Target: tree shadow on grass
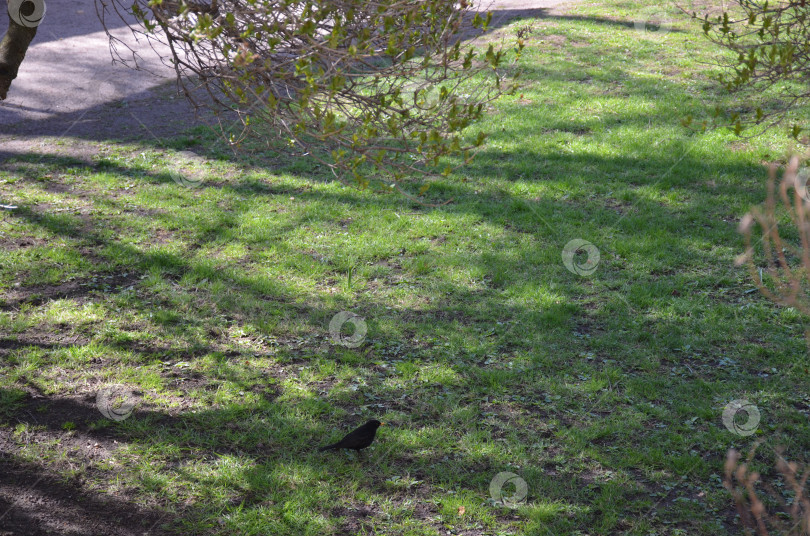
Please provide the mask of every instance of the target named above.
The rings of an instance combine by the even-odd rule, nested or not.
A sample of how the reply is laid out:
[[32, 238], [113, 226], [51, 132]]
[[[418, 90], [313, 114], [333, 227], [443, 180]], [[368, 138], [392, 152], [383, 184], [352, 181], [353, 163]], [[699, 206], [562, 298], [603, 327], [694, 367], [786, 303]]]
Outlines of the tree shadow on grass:
[[[105, 430], [89, 431], [89, 425], [99, 420], [100, 414], [86, 399], [51, 398], [35, 393], [33, 397], [18, 389], [0, 389], [0, 421], [11, 424], [0, 429], [0, 523], [6, 534], [33, 536], [52, 534], [103, 536], [118, 534], [129, 536], [156, 535], [177, 533], [169, 529], [177, 519], [174, 511], [140, 505], [128, 489], [100, 490], [95, 485], [99, 470], [93, 463], [101, 462], [120, 446], [115, 441], [115, 435]], [[32, 444], [47, 451], [44, 464], [35, 462], [20, 453]], [[47, 444], [56, 445], [57, 453], [45, 448]], [[180, 505], [168, 505], [173, 509]]]
[[[355, 523], [353, 507], [330, 493], [334, 486], [361, 489], [395, 503], [426, 502], [425, 490], [397, 487], [391, 476], [406, 474], [435, 486], [487, 500], [490, 480], [509, 463], [509, 453], [500, 449], [497, 454], [472, 453], [460, 448], [449, 458], [438, 452], [419, 452], [397, 437], [396, 423], [379, 437], [371, 449], [358, 455], [316, 452], [316, 447], [339, 432], [292, 416], [285, 402], [270, 401], [169, 415], [140, 405], [128, 418], [117, 423], [103, 419], [90, 397], [60, 396], [32, 398], [23, 393], [0, 389], [0, 400], [14, 399], [0, 405], [0, 418], [18, 429], [18, 433], [0, 430], [0, 465], [4, 476], [0, 483], [0, 515], [6, 514], [3, 527], [15, 534], [44, 534], [57, 529], [61, 534], [179, 534], [191, 527], [220, 525], [227, 530], [237, 530], [245, 520], [265, 521], [275, 530], [307, 532], [319, 527], [316, 515], [268, 519], [267, 505], [282, 502], [329, 512], [347, 524]], [[535, 494], [542, 494], [542, 499], [585, 505], [593, 499], [593, 492], [579, 479], [545, 474], [541, 467], [526, 467], [521, 473]], [[150, 459], [147, 465], [100, 469], [106, 459], [121, 453], [122, 448]], [[47, 462], [44, 466], [27, 460], [15, 452], [32, 442]], [[430, 525], [437, 524], [438, 506], [429, 502], [416, 515]], [[174, 500], [177, 490], [195, 490], [183, 505]], [[126, 484], [103, 495], [97, 490], [116, 480]], [[493, 514], [504, 521], [512, 518], [510, 512], [494, 510]], [[227, 475], [210, 474], [216, 467], [230, 466]], [[363, 421], [356, 417], [341, 424], [349, 429]], [[143, 495], [149, 496], [154, 506], [142, 507]], [[372, 510], [361, 517], [373, 517], [383, 514]], [[451, 483], [444, 480], [451, 473], [457, 476]], [[64, 423], [71, 422], [71, 432], [65, 432]]]
[[[283, 239], [309, 223], [331, 222], [333, 216], [319, 207], [428, 213], [399, 198], [365, 196], [355, 191], [301, 191], [260, 179], [207, 182], [182, 210], [147, 211], [129, 208], [126, 196], [109, 200], [107, 193], [67, 191], [60, 194], [92, 205], [103, 202], [120, 213], [112, 216], [50, 214], [47, 207], [25, 206], [5, 218], [67, 240], [96, 263], [95, 272], [133, 271], [138, 277], [151, 274], [170, 285], [179, 300], [129, 301], [118, 288], [86, 295], [39, 292], [45, 300], [16, 301], [13, 306], [44, 306], [61, 297], [95, 301], [123, 299], [118, 305], [143, 317], [159, 312], [160, 339], [177, 339], [188, 346], [168, 349], [113, 340], [101, 342], [133, 353], [133, 363], [148, 364], [155, 359], [188, 360], [224, 351], [213, 342], [222, 336], [199, 332], [196, 327], [254, 326], [272, 335], [264, 321], [273, 314], [322, 337], [308, 341], [280, 340], [285, 352], [274, 354], [282, 368], [265, 371], [274, 382], [282, 382], [316, 355], [328, 361], [355, 363], [370, 382], [384, 365], [425, 361], [460, 378], [456, 384], [414, 380], [406, 392], [381, 385], [351, 398], [326, 383], [305, 394], [301, 411], [310, 415], [370, 414], [389, 409], [404, 417], [413, 431], [430, 426], [460, 430], [448, 420], [461, 407], [490, 413], [480, 430], [487, 444], [530, 445], [539, 439], [528, 437], [544, 423], [558, 419], [562, 426], [538, 440], [570, 449], [553, 453], [562, 456], [595, 438], [587, 455], [609, 467], [637, 440], [658, 447], [658, 441], [620, 436], [615, 423], [602, 423], [603, 415], [627, 407], [624, 400], [582, 412], [565, 404], [580, 403], [584, 395], [573, 387], [559, 402], [544, 397], [554, 386], [572, 383], [571, 372], [596, 375], [612, 366], [631, 373], [639, 361], [623, 352], [628, 347], [659, 343], [663, 355], [681, 348], [693, 324], [661, 342], [655, 340], [660, 331], [684, 320], [677, 316], [653, 325], [642, 323], [675, 301], [659, 268], [651, 265], [649, 282], [628, 280], [643, 273], [644, 265], [628, 275], [623, 265], [634, 254], [655, 258], [668, 248], [690, 253], [681, 266], [664, 257], [665, 270], [703, 269], [716, 263], [714, 249], [685, 233], [712, 224], [725, 225], [730, 239], [735, 224], [717, 224], [718, 210], [732, 215], [756, 196], [759, 189], [720, 184], [714, 196], [685, 196], [681, 204], [671, 204], [649, 193], [692, 188], [695, 181], [708, 181], [722, 175], [755, 176], [759, 168], [752, 164], [709, 157], [676, 141], [652, 156], [622, 157], [537, 147], [514, 150], [487, 149], [467, 170], [472, 177], [493, 178], [493, 190], [481, 197], [472, 183], [436, 184], [440, 199], [457, 198], [457, 203], [432, 211], [448, 216], [471, 216], [476, 225], [498, 229], [537, 245], [523, 252], [513, 242], [497, 238], [486, 251], [399, 253], [395, 235], [381, 256], [360, 259], [404, 264], [420, 255], [432, 256], [447, 269], [474, 268], [481, 285], [475, 289], [461, 281], [439, 281], [443, 298], [417, 307], [392, 306], [385, 298], [367, 296], [358, 301], [333, 299], [316, 290], [303, 290], [282, 279], [269, 281], [261, 275], [259, 258], [234, 261], [234, 271], [195, 253], [200, 246], [235, 243], [258, 249], [278, 248], [273, 262], [290, 262], [304, 268], [316, 265]], [[282, 476], [305, 474], [314, 483], [326, 473], [313, 472], [308, 453], [317, 427], [289, 421], [280, 428], [307, 432], [272, 445], [245, 433], [262, 421], [255, 406], [165, 417], [149, 411], [119, 426], [125, 441], [154, 449], [177, 444], [189, 449], [188, 460], [246, 457], [256, 464], [236, 470], [252, 483], [217, 503], [236, 516], [242, 503], [255, 513], [269, 494], [278, 505], [293, 497], [310, 506], [310, 498], [300, 496], [302, 479]], [[460, 456], [469, 473], [458, 472], [453, 449], [408, 450], [405, 440], [392, 455], [391, 470], [386, 473], [358, 469], [341, 457], [327, 459], [330, 471], [352, 471], [343, 481], [364, 483], [361, 487], [384, 493], [389, 474], [410, 474], [431, 483], [466, 489], [485, 497], [488, 480], [510, 460], [507, 453], [491, 459], [479, 453]], [[252, 234], [236, 233], [236, 224], [248, 217], [248, 208], [219, 209], [213, 199], [243, 195], [269, 201], [291, 195], [315, 207]], [[587, 508], [596, 502], [599, 484], [544, 472], [554, 466], [546, 459], [528, 467], [531, 489], [548, 490], [544, 497]], [[362, 351], [320, 352], [329, 318], [342, 307], [365, 314], [374, 336]], [[155, 227], [187, 233], [191, 247], [168, 252], [120, 242], [115, 233], [131, 218], [157, 223]], [[597, 277], [588, 281], [566, 271], [559, 258], [572, 222], [577, 233], [597, 243], [605, 255]], [[239, 380], [243, 361], [251, 358], [251, 349], [218, 355], [218, 373], [207, 378], [187, 377], [193, 389]], [[658, 406], [669, 404], [675, 416], [679, 405], [697, 391], [667, 380], [640, 397]], [[503, 130], [493, 141], [536, 135], [548, 127], [576, 135], [600, 125], [574, 118], [524, 130]], [[108, 162], [101, 169], [149, 185], [169, 185], [171, 176]], [[440, 341], [467, 335], [478, 346], [441, 352], [409, 340], [415, 334], [428, 333]], [[623, 362], [608, 364], [605, 345], [594, 351], [584, 335], [608, 332]], [[549, 196], [535, 199], [499, 187], [510, 182], [549, 186]], [[630, 304], [626, 308], [587, 302], [599, 284]], [[532, 357], [534, 369], [511, 372], [499, 362], [520, 353]], [[612, 526], [608, 509], [588, 513], [578, 527]], [[638, 306], [631, 292], [648, 283], [653, 296], [664, 306]], [[3, 344], [16, 356], [38, 339], [9, 334]], [[563, 352], [537, 343], [579, 335], [581, 343]], [[182, 466], [170, 474], [204, 489], [207, 479]], [[603, 122], [610, 128], [621, 123], [643, 124], [645, 115], [628, 113]], [[347, 267], [342, 261], [329, 264], [323, 277], [335, 278]], [[257, 161], [245, 167], [258, 175], [280, 169]], [[292, 404], [278, 402], [269, 414], [292, 412]], [[516, 297], [502, 293], [535, 286], [537, 292]], [[528, 422], [529, 428], [517, 442], [508, 433]], [[322, 174], [299, 172], [295, 176], [323, 183]], [[215, 303], [222, 320], [211, 321], [207, 306]], [[310, 507], [324, 516], [331, 512], [326, 501]], [[669, 471], [664, 456], [646, 466]], [[196, 285], [206, 279], [221, 290], [200, 290]], [[706, 359], [722, 376], [716, 351]], [[570, 202], [551, 195], [564, 189], [572, 196]], [[578, 350], [594, 352], [593, 360], [577, 357]], [[19, 174], [16, 179], [32, 185], [37, 178]], [[60, 347], [51, 342], [42, 349], [59, 353]], [[520, 422], [515, 409], [533, 417]], [[94, 173], [97, 167], [79, 167], [76, 171]], [[507, 398], [509, 388], [524, 401]], [[602, 188], [590, 203], [589, 190]], [[386, 345], [406, 347], [399, 354]]]
[[[304, 366], [317, 354], [339, 361], [342, 354], [320, 352], [330, 316], [338, 309], [317, 292], [303, 292], [284, 280], [268, 281], [245, 267], [229, 271], [185, 251], [156, 251], [123, 242], [114, 230], [133, 217], [160, 223], [158, 227], [189, 231], [199, 246], [236, 239], [258, 249], [274, 244], [270, 237], [284, 236], [310, 221], [329, 221], [332, 215], [314, 210], [271, 226], [265, 236], [233, 236], [231, 226], [245, 214], [242, 208], [229, 209], [222, 225], [196, 220], [193, 213], [215, 210], [203, 202], [184, 211], [127, 212], [126, 201], [111, 199], [108, 191], [92, 192], [69, 190], [60, 195], [81, 196], [85, 203], [105, 202], [112, 211], [106, 216], [49, 214], [47, 207], [24, 206], [5, 217], [65, 239], [94, 262], [93, 274], [124, 269], [138, 277], [154, 273], [170, 284], [179, 301], [131, 301], [118, 289], [66, 296], [39, 291], [45, 301], [19, 301], [14, 305], [44, 306], [60, 297], [95, 302], [118, 300], [117, 306], [143, 317], [163, 311], [175, 319], [161, 325], [160, 338], [177, 339], [188, 346], [165, 349], [100, 341], [133, 354], [129, 363], [148, 364], [156, 359], [192, 361], [197, 357], [223, 352], [213, 337], [194, 328], [210, 324], [205, 307], [215, 303], [224, 320], [213, 325], [262, 326], [270, 311], [287, 317], [302, 330], [323, 335], [304, 342], [282, 339], [285, 352], [273, 354], [284, 367]], [[166, 477], [175, 478], [191, 487], [222, 486], [217, 477], [206, 477], [182, 465], [189, 460], [248, 460], [237, 471], [250, 485], [241, 485], [214, 508], [187, 513], [192, 523], [218, 517], [217, 508], [239, 518], [246, 512], [261, 515], [268, 495], [278, 504], [292, 496], [309, 505], [313, 499], [291, 485], [284, 472], [305, 473], [312, 482], [328, 477], [328, 471], [307, 456], [323, 428], [291, 416], [289, 402], [269, 399], [263, 405], [243, 404], [194, 413], [142, 410], [116, 427], [116, 439], [152, 451], [171, 452], [171, 446], [186, 450], [171, 462], [181, 464], [144, 483], [152, 491]], [[449, 340], [460, 333], [473, 334], [498, 322], [521, 321], [521, 329], [543, 330], [564, 336], [583, 319], [578, 300], [586, 285], [559, 265], [557, 272], [535, 267], [506, 243], [494, 243], [491, 252], [448, 254], [443, 260], [451, 266], [475, 266], [490, 278], [484, 288], [472, 289], [460, 283], [442, 282], [452, 302], [387, 310], [388, 301], [367, 296], [359, 303], [342, 302], [338, 305], [363, 313], [372, 327], [374, 356], [364, 349], [349, 356], [362, 370], [378, 371], [376, 361], [389, 361], [383, 345], [409, 340], [409, 333], [422, 333], [426, 324], [437, 340]], [[488, 384], [494, 396], [503, 396], [503, 386], [545, 381], [566, 383], [569, 371], [542, 348], [533, 348], [530, 333], [508, 338], [518, 349], [537, 357], [536, 368], [528, 371], [492, 371], [485, 361], [485, 351], [509, 356], [516, 348], [497, 346], [506, 338], [501, 331], [491, 344], [480, 333], [481, 347], [456, 355], [434, 356], [412, 347], [415, 355], [453, 369], [463, 380], [445, 390], [434, 384], [415, 384], [410, 393], [382, 387], [369, 392], [377, 398], [330, 398], [330, 386], [293, 404], [308, 415], [352, 414], [370, 415], [381, 409], [414, 416], [410, 428], [444, 422], [456, 407], [480, 408]], [[434, 484], [437, 470], [458, 487], [485, 496], [488, 481], [509, 462], [508, 452], [491, 459], [481, 453], [460, 456], [469, 473], [460, 474], [456, 465], [461, 460], [443, 449], [413, 455], [405, 445], [391, 444], [396, 448], [384, 471], [369, 471], [342, 458], [328, 459], [332, 470], [346, 471], [366, 489], [382, 494], [390, 490], [389, 475], [405, 473]], [[577, 205], [561, 209], [553, 199], [527, 200], [505, 191], [477, 202], [469, 184], [446, 185], [444, 194], [459, 196], [460, 203], [439, 209], [447, 214], [472, 214], [487, 224], [503, 225], [549, 244], [547, 230], [535, 213], [569, 219], [582, 211]], [[354, 190], [335, 192], [314, 191], [296, 192], [302, 201], [394, 212], [409, 204], [398, 198], [364, 196]], [[570, 504], [591, 504], [595, 492], [584, 485], [570, 489], [570, 476], [544, 476], [541, 464], [521, 471], [536, 489], [550, 490], [545, 496]], [[218, 372], [206, 378], [188, 376], [189, 388], [173, 384], [171, 396], [228, 382], [238, 383], [253, 350], [219, 355]], [[519, 161], [536, 161], [541, 153], [533, 152], [503, 160], [499, 151], [483, 154], [475, 172], [517, 180], [524, 171]], [[567, 169], [626, 169], [645, 164], [633, 159], [587, 155], [557, 155], [556, 164]], [[520, 280], [546, 288], [553, 281], [562, 298], [555, 303], [507, 302], [499, 290], [513, 287]], [[202, 186], [201, 192], [256, 196], [267, 200], [291, 193], [272, 184], [263, 187], [219, 183]], [[171, 180], [163, 175], [106, 163], [103, 170], [159, 185]], [[505, 410], [497, 427], [481, 426], [487, 442], [519, 426]], [[13, 356], [38, 343], [36, 338], [5, 335], [3, 344]], [[636, 331], [632, 310], [611, 313], [617, 330]], [[49, 425], [56, 433], [78, 409], [69, 397], [56, 400], [70, 408]], [[664, 171], [677, 162], [677, 155], [667, 154], [645, 165]], [[525, 412], [542, 401], [543, 392], [532, 389], [520, 393], [526, 399]], [[593, 230], [598, 230], [598, 219], [617, 215], [610, 207], [593, 207]], [[395, 317], [397, 328], [390, 332], [376, 331], [377, 317]], [[38, 424], [36, 409], [14, 412], [18, 422]], [[683, 231], [675, 222], [666, 231], [677, 248]], [[290, 371], [266, 370], [268, 380], [281, 383]], [[281, 441], [252, 432], [263, 427], [283, 433]], [[205, 279], [221, 288], [216, 292], [200, 291], [196, 282]], [[534, 424], [561, 416], [554, 404]], [[341, 504], [322, 502], [312, 508], [336, 513]], [[705, 173], [729, 172], [729, 166], [709, 163]], [[104, 433], [88, 429], [85, 440], [100, 443]], [[605, 281], [622, 275], [605, 263]], [[92, 366], [78, 365], [72, 372], [94, 374]], [[683, 165], [696, 169], [701, 161], [687, 156]], [[60, 356], [60, 347], [51, 342], [42, 349]], [[244, 382], [245, 393], [254, 392], [256, 381]], [[623, 438], [608, 438], [609, 446], [622, 445]], [[293, 257], [300, 252], [282, 248], [282, 255]], [[663, 205], [659, 218], [676, 211]], [[565, 425], [571, 430], [583, 425], [579, 420]], [[514, 445], [537, 441], [527, 435]], [[539, 177], [538, 181], [556, 181], [559, 177]], [[478, 399], [468, 400], [465, 394], [475, 391]], [[419, 496], [405, 491], [398, 498]], [[75, 346], [61, 341], [63, 350]], [[78, 169], [92, 174], [93, 167]]]
[[[542, 20], [546, 19], [583, 22], [607, 26], [614, 26], [623, 27], [631, 29], [637, 29], [637, 25], [636, 21], [629, 21], [618, 19], [593, 16], [577, 15], [568, 14], [561, 12], [559, 7], [557, 8], [494, 9], [490, 10], [493, 14], [492, 20], [487, 29], [487, 33], [493, 32], [518, 20]], [[680, 29], [667, 28], [667, 31], [682, 33]]]
[[[314, 294], [310, 299], [311, 305], [302, 306], [299, 293], [282, 282], [275, 282], [270, 286], [259, 278], [243, 274], [230, 274], [208, 267], [199, 259], [190, 259], [180, 254], [145, 251], [119, 242], [108, 231], [116, 227], [115, 221], [56, 216], [24, 206], [10, 215], [55, 235], [76, 241], [79, 248], [93, 248], [97, 269], [106, 259], [114, 263], [105, 270], [115, 270], [116, 262], [135, 275], [153, 273], [157, 267], [165, 278], [178, 283], [184, 275], [192, 274], [223, 286], [232, 299], [224, 301], [214, 296], [207, 297], [239, 325], [261, 325], [269, 303], [311, 331], [324, 332], [331, 312]], [[434, 323], [433, 334], [437, 337], [451, 337], [460, 330], [476, 330], [482, 325], [491, 325], [493, 310], [497, 309], [499, 321], [519, 317], [546, 327], [564, 327], [576, 309], [564, 302], [537, 309], [530, 306], [505, 306], [495, 293], [448, 285], [447, 293], [459, 301], [455, 304], [439, 304], [419, 310], [399, 308], [393, 314], [400, 318], [401, 332], [424, 323]], [[169, 425], [156, 413], [143, 427], [127, 420], [123, 425], [141, 444], [162, 436], [154, 431], [172, 429], [171, 435], [191, 427], [195, 440], [184, 446], [202, 454], [228, 456], [240, 451], [268, 459], [279, 451], [263, 451], [256, 443], [246, 444], [239, 439], [239, 426], [232, 432], [226, 431], [231, 413], [211, 414], [214, 422], [181, 420], [183, 424]], [[142, 355], [133, 361], [147, 363], [155, 357], [186, 360], [218, 349], [205, 347], [206, 340], [193, 330], [203, 312], [167, 302], [159, 305], [177, 315], [166, 331], [166, 336], [186, 341], [194, 351], [176, 349], [168, 351], [123, 346]], [[405, 472], [430, 482], [431, 471], [453, 472], [453, 460], [443, 461], [439, 452], [423, 456], [404, 455], [392, 462], [397, 474]], [[403, 200], [387, 198], [365, 199], [350, 191], [339, 195], [316, 192], [301, 193], [307, 201], [321, 199], [353, 206], [362, 205], [394, 210]], [[469, 479], [473, 481], [478, 494], [507, 459], [493, 462], [479, 456], [470, 456], [464, 466], [475, 468]], [[498, 253], [451, 258], [449, 262], [466, 264], [475, 263], [490, 271], [493, 263], [504, 263], [507, 272], [521, 272], [522, 261]], [[249, 480], [258, 482], [244, 500], [259, 507], [261, 493], [283, 482], [270, 465], [257, 468]], [[403, 393], [386, 391], [376, 398], [390, 409], [407, 413], [415, 410]], [[358, 401], [337, 401], [330, 403], [319, 397], [309, 402], [307, 411], [328, 413], [338, 408], [350, 413]], [[185, 220], [187, 213], [162, 213], [162, 226], [177, 228], [194, 228], [193, 220]], [[373, 331], [375, 315], [392, 313], [384, 311], [386, 303], [360, 303], [360, 310], [369, 317]], [[303, 359], [319, 351], [311, 346], [288, 353], [295, 364], [306, 364]], [[209, 240], [228, 238], [227, 230], [211, 226], [197, 238]], [[120, 293], [118, 288], [94, 295], [70, 295], [71, 300], [108, 299]], [[155, 307], [140, 303], [129, 303], [126, 309], [144, 315], [157, 312]], [[428, 403], [416, 407], [431, 422], [442, 417]], [[372, 475], [371, 485], [380, 493], [386, 489], [384, 475]], [[199, 301], [199, 291], [181, 284], [175, 290]], [[237, 354], [223, 360], [218, 370], [239, 367]], [[463, 368], [474, 383], [479, 376], [475, 371], [486, 366], [465, 364]], [[203, 382], [207, 385], [238, 379], [238, 373], [231, 378], [214, 376]], [[37, 341], [18, 340], [10, 349], [16, 353]], [[304, 221], [286, 222], [279, 231], [283, 234], [293, 230]], [[390, 333], [376, 338], [383, 344], [400, 337], [402, 333]], [[135, 173], [138, 177], [160, 183], [166, 177]], [[448, 315], [459, 314], [463, 324], [445, 324]], [[290, 452], [301, 452], [301, 442], [283, 444]], [[132, 174], [134, 170], [108, 169], [117, 173]], [[448, 210], [478, 210], [465, 205]], [[259, 194], [268, 197], [280, 194], [271, 190]], [[314, 213], [306, 217], [329, 218], [326, 214]], [[539, 478], [540, 470], [528, 469], [534, 477]], [[56, 293], [43, 293], [55, 300], [61, 297]], [[304, 438], [310, 448], [313, 439]], [[413, 396], [422, 397], [420, 388]], [[124, 212], [118, 218], [130, 218]], [[179, 419], [196, 419], [190, 415]], [[231, 186], [209, 186], [217, 189]], [[65, 423], [54, 423], [54, 429]], [[536, 484], [542, 488], [555, 486]], [[261, 239], [253, 245], [262, 246]], [[54, 350], [52, 343], [45, 349]], [[151, 219], [154, 215], [139, 215]], [[73, 372], [83, 372], [78, 366]]]
[[[234, 239], [233, 226], [242, 216], [239, 210], [224, 211], [202, 205], [187, 211], [144, 213], [131, 209], [127, 198], [109, 199], [104, 192], [92, 192], [83, 198], [94, 203], [103, 201], [108, 208], [121, 212], [120, 221], [54, 214], [31, 207], [21, 207], [9, 216], [34, 224], [55, 235], [76, 241], [76, 247], [94, 252], [87, 260], [106, 264], [112, 288], [124, 288], [157, 267], [176, 281], [188, 275], [194, 280], [216, 281], [228, 288], [224, 294], [243, 298], [225, 301], [226, 309], [250, 323], [259, 319], [264, 308], [272, 304], [288, 311], [295, 309], [296, 318], [309, 318], [311, 329], [321, 332], [328, 321], [329, 312], [298, 304], [301, 292], [282, 281], [243, 273], [223, 274], [217, 266], [194, 256], [194, 246], [184, 253], [142, 249], [118, 240], [115, 230], [130, 221], [159, 222], [161, 228], [182, 229], [197, 248], [211, 242], [226, 242]], [[681, 174], [667, 174], [674, 166], [701, 171], [701, 175], [708, 178], [723, 174], [750, 176], [758, 171], [757, 167], [746, 164], [713, 163], [691, 156], [685, 148], [681, 157], [676, 151], [668, 151], [656, 160], [531, 152], [484, 151], [468, 169], [473, 175], [498, 177], [505, 180], [527, 180], [527, 174], [537, 170], [540, 161], [547, 170], [565, 170], [555, 175], [536, 173], [534, 181], [562, 185], [572, 192], [582, 187], [594, 169], [612, 176], [613, 188], [624, 187], [630, 196], [637, 186], [658, 185], [663, 189], [692, 186]], [[555, 236], [555, 221], [581, 217], [581, 207], [557, 203], [552, 199], [525, 199], [503, 192], [483, 203], [470, 191], [477, 186], [458, 183], [446, 183], [436, 187], [439, 198], [457, 198], [460, 202], [438, 209], [449, 214], [466, 214], [534, 236], [539, 240], [567, 241], [567, 237]], [[639, 194], [636, 201], [623, 201], [624, 209], [594, 205], [582, 223], [598, 232], [598, 226], [619, 224], [630, 233], [648, 217], [661, 223], [675, 245], [683, 240], [681, 216], [692, 210], [716, 211], [710, 200], [698, 199], [678, 208], [657, 205]], [[230, 195], [272, 198], [295, 194], [302, 201], [365, 207], [388, 211], [414, 210], [406, 200], [389, 196], [371, 198], [349, 190], [338, 192], [299, 192], [271, 183], [237, 183], [205, 184], [203, 190], [221, 190]], [[88, 285], [89, 275], [72, 282], [49, 287], [20, 289], [5, 297], [5, 309], [23, 304], [39, 305], [53, 299], [78, 298], [95, 287]], [[267, 230], [265, 235], [239, 240], [252, 249], [267, 247], [272, 236], [283, 236], [310, 222], [331, 222], [329, 214], [314, 210], [291, 218]], [[172, 183], [171, 176], [104, 163], [103, 172], [144, 180], [157, 185]], [[521, 261], [508, 262], [497, 251], [467, 260], [480, 264], [486, 273], [499, 264], [505, 272], [521, 273]], [[279, 240], [272, 244], [280, 256], [302, 256]], [[720, 187], [716, 193], [722, 197], [740, 196], [740, 188]], [[632, 213], [633, 205], [655, 207], [650, 216]], [[475, 301], [476, 297], [458, 289], [459, 302]], [[76, 161], [55, 158], [42, 161], [50, 165]], [[182, 319], [174, 323], [179, 327], [196, 324]], [[326, 267], [327, 272], [342, 268], [331, 264]], [[317, 294], [311, 294], [313, 304], [321, 300]], [[757, 190], [752, 187], [750, 193], [752, 201]], [[126, 278], [118, 270], [126, 266]], [[199, 220], [198, 214], [206, 214], [207, 219]], [[301, 262], [314, 263], [311, 258]]]
[[0, 472], [3, 476], [0, 480], [0, 524], [5, 535], [36, 536], [58, 534], [66, 535], [105, 536], [112, 534], [128, 536], [175, 534], [180, 532], [166, 529], [176, 521], [176, 513], [142, 506], [107, 493], [87, 489], [73, 479], [59, 473], [28, 462], [21, 461], [10, 453], [0, 451]]

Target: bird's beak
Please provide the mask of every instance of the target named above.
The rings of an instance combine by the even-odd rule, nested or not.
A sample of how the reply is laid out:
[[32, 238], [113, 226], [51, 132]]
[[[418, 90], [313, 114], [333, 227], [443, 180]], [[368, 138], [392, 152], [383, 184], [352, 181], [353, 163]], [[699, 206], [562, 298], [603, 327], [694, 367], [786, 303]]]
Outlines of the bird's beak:
[[382, 426], [386, 424], [383, 422], [380, 423], [381, 427]]

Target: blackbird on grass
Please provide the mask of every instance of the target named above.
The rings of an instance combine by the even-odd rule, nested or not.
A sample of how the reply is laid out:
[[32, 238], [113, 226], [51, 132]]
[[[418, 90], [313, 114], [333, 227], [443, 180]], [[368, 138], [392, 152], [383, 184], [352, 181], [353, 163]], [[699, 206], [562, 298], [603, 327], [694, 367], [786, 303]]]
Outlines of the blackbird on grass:
[[377, 420], [371, 420], [348, 434], [341, 440], [333, 444], [322, 447], [318, 450], [321, 452], [328, 450], [344, 448], [358, 451], [371, 445], [374, 440], [377, 430], [383, 423]]

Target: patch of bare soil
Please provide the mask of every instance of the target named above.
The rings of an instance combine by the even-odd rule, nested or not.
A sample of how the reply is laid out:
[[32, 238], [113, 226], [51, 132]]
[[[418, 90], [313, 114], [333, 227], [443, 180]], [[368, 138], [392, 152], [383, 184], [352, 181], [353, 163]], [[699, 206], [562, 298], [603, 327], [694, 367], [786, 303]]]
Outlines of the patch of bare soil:
[[0, 295], [0, 310], [18, 309], [21, 304], [28, 304], [36, 306], [58, 299], [74, 299], [80, 304], [84, 302], [89, 294], [96, 290], [110, 292], [133, 286], [140, 280], [141, 275], [137, 273], [126, 273], [122, 274], [105, 274], [89, 278], [73, 280], [57, 285], [36, 285], [28, 287], [18, 287], [11, 291]]
[[175, 534], [164, 526], [172, 522], [172, 516], [161, 511], [142, 507], [107, 493], [88, 492], [80, 483], [49, 472], [40, 466], [19, 461], [5, 452], [0, 452], [0, 517], [0, 536], [35, 536], [46, 535], [107, 536], [111, 535], [132, 536]]
[[[108, 536], [112, 534], [126, 536], [174, 534], [169, 528], [174, 518], [170, 513], [137, 504], [122, 493], [96, 490], [88, 483], [98, 471], [92, 463], [104, 459], [119, 446], [114, 430], [94, 429], [90, 425], [102, 416], [94, 404], [95, 397], [45, 397], [35, 392], [22, 399], [10, 411], [0, 412], [0, 536], [78, 535], [85, 536]], [[31, 462], [19, 456], [20, 450], [27, 445], [37, 446], [58, 441], [61, 456], [48, 465]], [[71, 431], [65, 431], [65, 423], [71, 423]], [[25, 430], [17, 429], [18, 424], [26, 424]]]

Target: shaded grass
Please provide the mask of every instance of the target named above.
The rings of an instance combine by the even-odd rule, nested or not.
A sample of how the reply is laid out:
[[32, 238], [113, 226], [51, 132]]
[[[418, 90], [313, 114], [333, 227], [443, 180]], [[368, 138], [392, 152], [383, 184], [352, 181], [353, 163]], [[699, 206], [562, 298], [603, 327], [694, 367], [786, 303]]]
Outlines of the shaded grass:
[[[102, 146], [94, 161], [30, 155], [7, 161], [0, 168], [0, 196], [21, 207], [0, 218], [0, 412], [4, 450], [19, 464], [38, 464], [43, 473], [76, 479], [87, 493], [102, 491], [122, 500], [118, 510], [145, 506], [173, 514], [157, 522], [161, 530], [203, 534], [447, 534], [734, 534], [734, 515], [719, 478], [726, 448], [745, 448], [756, 438], [787, 446], [792, 458], [807, 458], [808, 442], [804, 323], [794, 310], [776, 308], [759, 296], [732, 260], [743, 248], [734, 228], [741, 214], [764, 197], [764, 161], [782, 157], [788, 144], [776, 131], [744, 144], [724, 131], [696, 132], [680, 124], [684, 115], [706, 116], [706, 102], [726, 98], [715, 93], [703, 63], [716, 54], [683, 19], [667, 34], [642, 33], [629, 24], [640, 3], [581, 5], [566, 17], [538, 19], [523, 58], [525, 83], [519, 93], [498, 103], [483, 126], [490, 136], [487, 148], [456, 176], [431, 183], [430, 200], [455, 202], [431, 210], [384, 191], [347, 189], [306, 158], [224, 159], [217, 142], [201, 129], [175, 141], [171, 149], [129, 145]], [[314, 449], [371, 416], [388, 422], [367, 454], [320, 456]], [[137, 392], [139, 408], [131, 418], [113, 423], [92, 409], [92, 396], [105, 383], [120, 383]], [[757, 404], [764, 416], [754, 438], [734, 436], [720, 422], [724, 404], [743, 397]], [[529, 485], [527, 503], [513, 511], [488, 503], [490, 480], [502, 470], [519, 474]], [[369, 335], [358, 349], [335, 345], [327, 329], [333, 316], [344, 309], [364, 317]], [[602, 260], [591, 278], [566, 271], [560, 252], [575, 237], [597, 245]], [[176, 183], [177, 173], [204, 177], [199, 189]], [[190, 164], [172, 150], [190, 150], [209, 158]], [[99, 457], [73, 447], [85, 440], [101, 445]]]

